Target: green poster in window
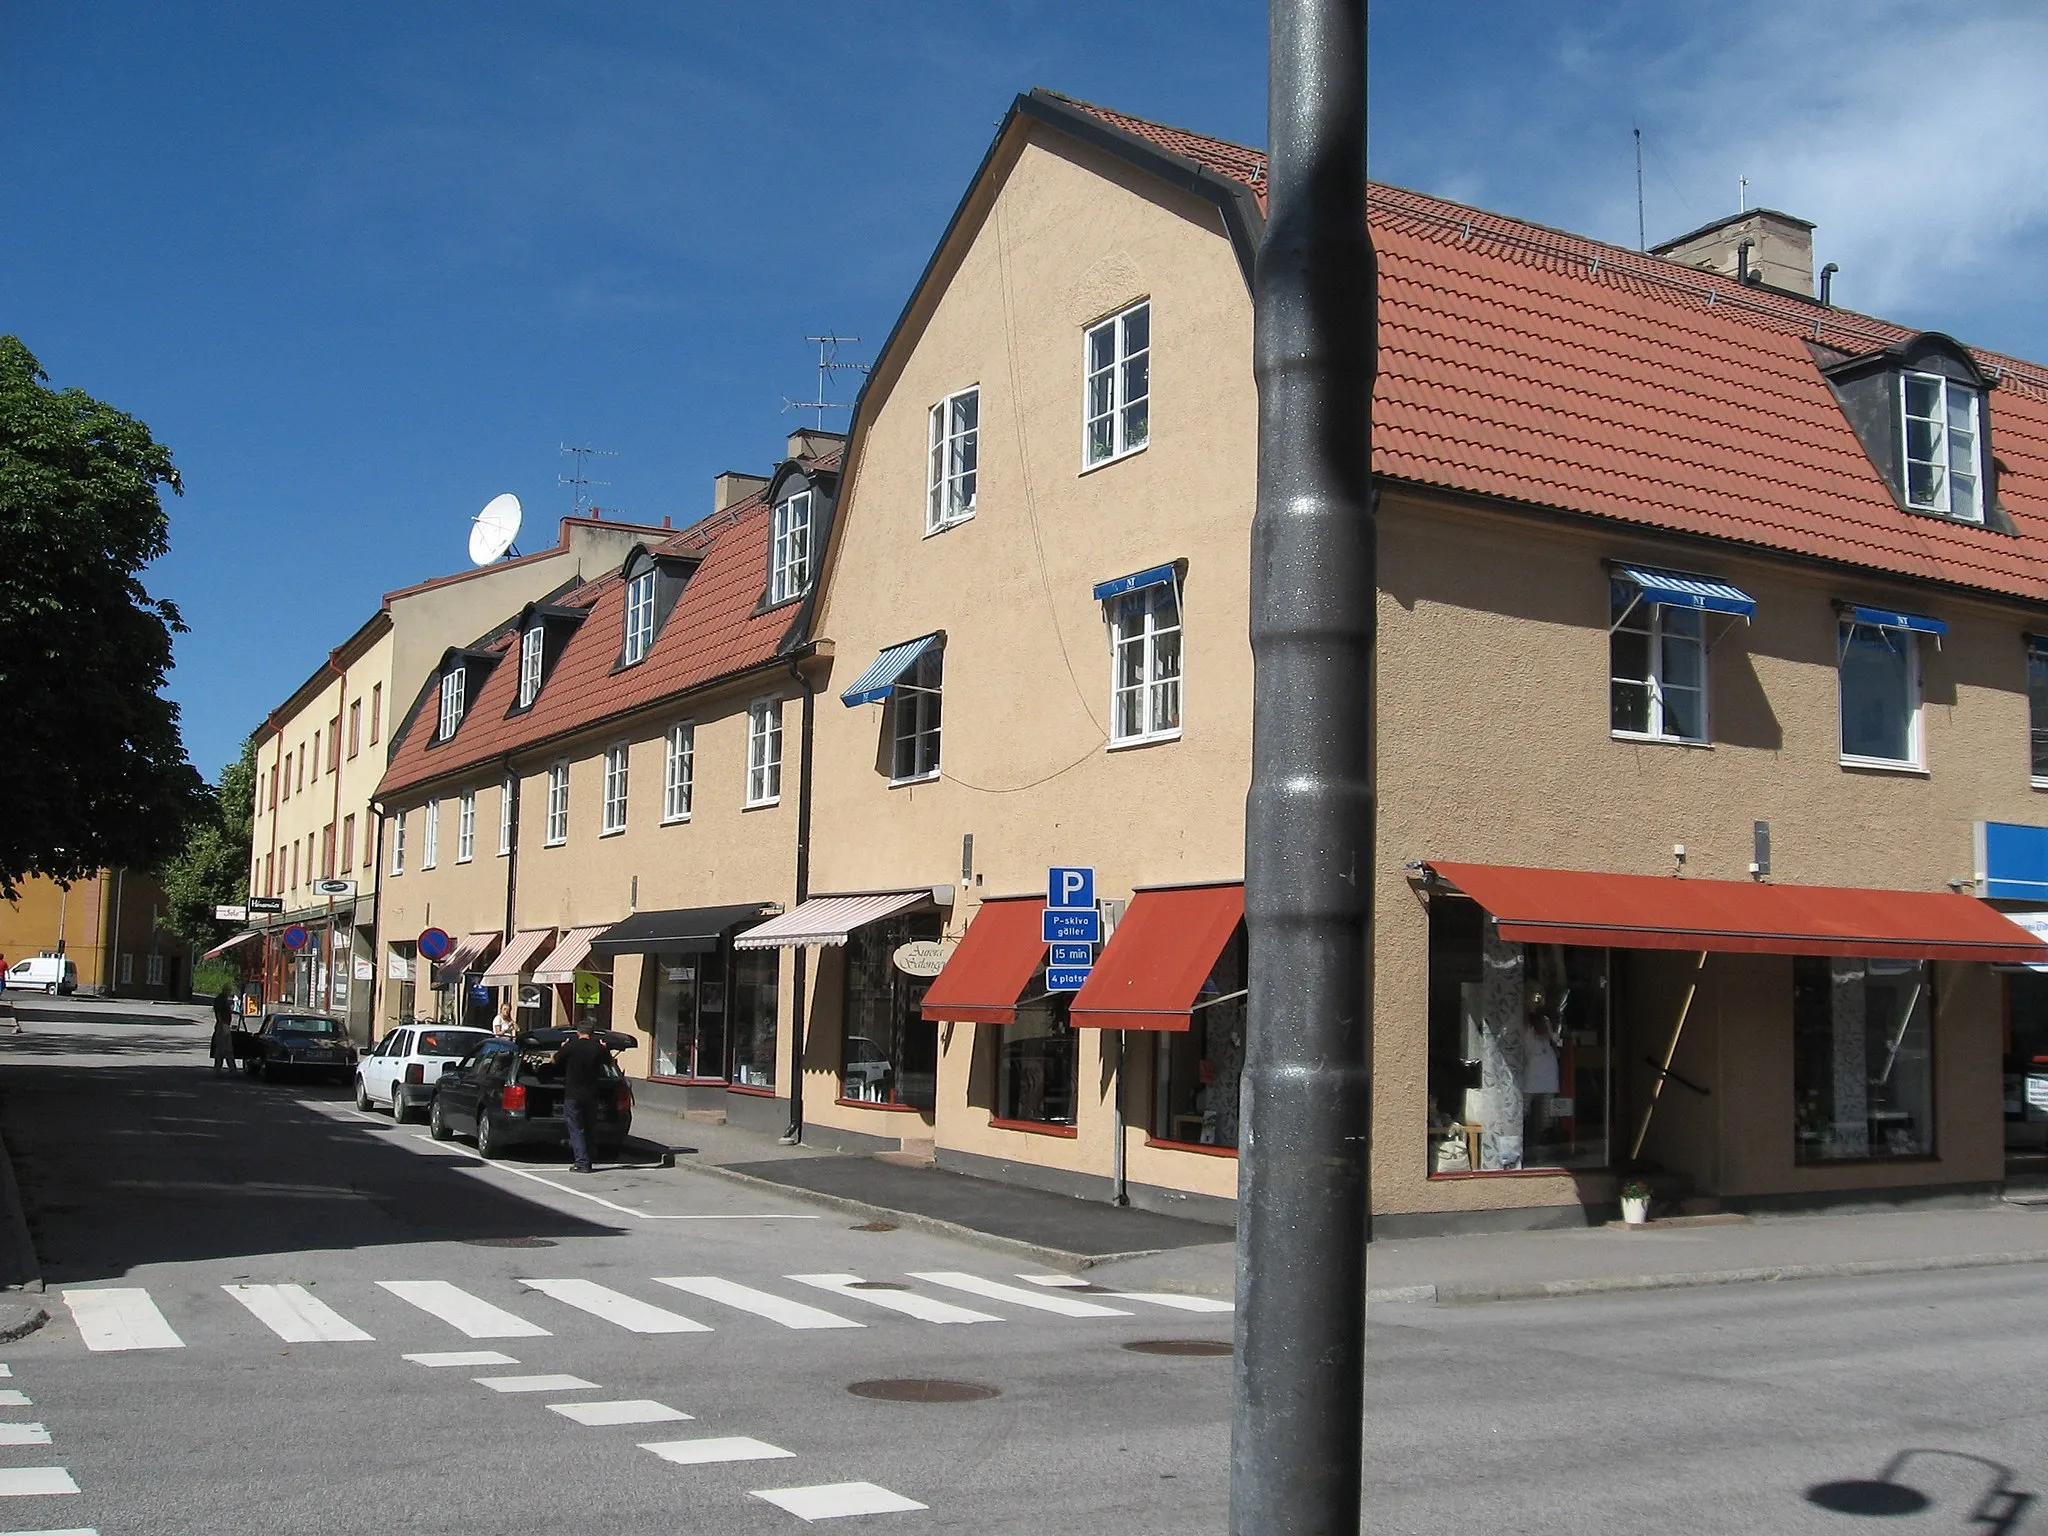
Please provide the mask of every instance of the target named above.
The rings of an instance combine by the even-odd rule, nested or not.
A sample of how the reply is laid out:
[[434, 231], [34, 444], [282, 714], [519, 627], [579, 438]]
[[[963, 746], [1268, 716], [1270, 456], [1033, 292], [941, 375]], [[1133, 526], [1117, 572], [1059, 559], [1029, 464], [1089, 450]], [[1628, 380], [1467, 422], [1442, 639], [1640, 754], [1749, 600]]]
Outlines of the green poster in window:
[[573, 988], [574, 1002], [578, 1005], [596, 1005], [601, 1002], [600, 979], [596, 974], [578, 970], [573, 977]]

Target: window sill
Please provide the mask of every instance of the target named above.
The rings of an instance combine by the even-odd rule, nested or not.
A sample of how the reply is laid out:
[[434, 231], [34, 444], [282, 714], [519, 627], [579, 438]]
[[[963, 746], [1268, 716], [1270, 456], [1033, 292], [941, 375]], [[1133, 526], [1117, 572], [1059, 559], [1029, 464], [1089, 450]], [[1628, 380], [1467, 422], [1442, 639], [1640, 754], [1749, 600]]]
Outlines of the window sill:
[[904, 778], [892, 778], [887, 782], [890, 789], [913, 787], [936, 782], [941, 778], [941, 773], [936, 770], [926, 774]]
[[501, 847], [497, 852], [496, 857], [503, 858], [510, 857], [512, 850], [508, 847]]
[[842, 1095], [835, 1100], [836, 1104], [843, 1107], [891, 1113], [907, 1113], [919, 1115], [926, 1113], [915, 1106], [898, 1102], [885, 1102], [848, 1098]]
[[1917, 763], [1906, 761], [1869, 758], [1843, 754], [1837, 759], [1841, 768], [1865, 772], [1889, 773], [1924, 778], [1931, 777], [1929, 770]]
[[439, 866], [434, 862], [423, 862], [419, 867], [420, 872], [426, 872], [434, 870]]
[[473, 856], [460, 856], [454, 861], [458, 865], [470, 864], [474, 862], [474, 857]]
[[[723, 1084], [727, 1092], [747, 1096], [772, 1099], [777, 1096], [773, 1086], [745, 1085], [728, 1081]], [[721, 1081], [713, 1078], [712, 1082]]]
[[2032, 788], [2038, 790], [2048, 790], [2048, 778], [2038, 777], [2034, 777], [2029, 781]]
[[1125, 449], [1120, 452], [1092, 462], [1085, 462], [1078, 474], [1083, 477], [1127, 460], [1147, 450], [1150, 441], [1148, 436], [1146, 442]]
[[1700, 739], [1616, 730], [1610, 730], [1611, 740], [1628, 744], [1685, 747], [1712, 750], [1714, 743], [1709, 739]]
[[746, 802], [742, 807], [743, 811], [752, 811], [773, 808], [779, 805], [779, 796], [763, 800]]
[[566, 836], [558, 838], [549, 838], [544, 840], [543, 848], [551, 848], [565, 846], [567, 841]]
[[1217, 1145], [1182, 1142], [1148, 1135], [1145, 1144], [1149, 1148], [1198, 1154], [1235, 1160], [1239, 1156], [1237, 1148]]
[[623, 824], [619, 826], [602, 829], [599, 834], [601, 839], [622, 835], [627, 830]]
[[1009, 1119], [991, 1116], [987, 1124], [993, 1129], [1069, 1139], [1077, 1138], [1078, 1132], [1076, 1127], [1052, 1122], [1041, 1122]]
[[1107, 746], [1108, 751], [1115, 752], [1159, 745], [1180, 740], [1182, 736], [1182, 729], [1176, 728], [1169, 731], [1113, 740]]
[[686, 812], [680, 815], [664, 817], [659, 824], [665, 826], [687, 824], [691, 819], [690, 813]]
[[1801, 1158], [1795, 1152], [1794, 1169], [1815, 1169], [1877, 1167], [1900, 1165], [1933, 1165], [1943, 1160], [1938, 1153], [1914, 1153], [1891, 1156], [1866, 1154], [1858, 1156]]
[[942, 534], [973, 520], [978, 509], [972, 508], [967, 512], [936, 524], [929, 523], [923, 536], [928, 539]]
[[1553, 1178], [1574, 1176], [1611, 1174], [1612, 1170], [1604, 1165], [1584, 1168], [1549, 1167], [1508, 1170], [1469, 1170], [1428, 1174], [1429, 1182], [1445, 1182], [1480, 1179]]

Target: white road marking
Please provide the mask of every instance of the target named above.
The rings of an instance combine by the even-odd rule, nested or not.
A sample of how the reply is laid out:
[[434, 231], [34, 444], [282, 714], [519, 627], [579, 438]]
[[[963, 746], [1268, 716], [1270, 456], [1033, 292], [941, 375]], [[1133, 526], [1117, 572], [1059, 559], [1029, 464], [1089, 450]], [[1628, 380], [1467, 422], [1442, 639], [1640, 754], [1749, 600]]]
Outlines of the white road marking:
[[79, 1493], [79, 1488], [66, 1469], [59, 1467], [0, 1469], [0, 1497], [47, 1495]]
[[792, 1458], [794, 1453], [759, 1440], [746, 1437], [722, 1437], [641, 1444], [641, 1448], [679, 1465], [693, 1465], [769, 1459]]
[[690, 1420], [693, 1416], [656, 1401], [643, 1399], [627, 1400], [549, 1404], [550, 1410], [585, 1426], [607, 1426]]
[[501, 1352], [484, 1350], [480, 1351], [448, 1351], [405, 1354], [402, 1358], [410, 1362], [429, 1367], [471, 1367], [517, 1365], [520, 1361]]
[[527, 1179], [569, 1196], [595, 1204], [622, 1215], [650, 1221], [797, 1221], [822, 1219], [815, 1213], [737, 1213], [681, 1214], [652, 1213], [616, 1203], [582, 1189], [564, 1185], [535, 1173], [500, 1162], [489, 1161], [448, 1144], [434, 1142], [428, 1134], [414, 1137], [433, 1147], [435, 1151], [464, 1157], [481, 1168]]
[[16, 1389], [0, 1390], [0, 1407], [25, 1407], [32, 1406], [31, 1400], [26, 1394]]
[[1000, 1322], [1001, 1318], [907, 1291], [857, 1289], [861, 1278], [851, 1274], [792, 1274], [786, 1278], [846, 1297], [856, 1299], [924, 1321], [942, 1324]]
[[39, 1423], [0, 1424], [0, 1446], [15, 1446], [48, 1445], [53, 1442], [45, 1426]]
[[11, 1366], [0, 1363], [0, 1378], [8, 1378], [12, 1376]]
[[378, 1281], [379, 1287], [438, 1318], [472, 1338], [533, 1337], [550, 1337], [549, 1331], [483, 1300], [446, 1281]]
[[804, 1330], [861, 1328], [865, 1325], [822, 1309], [717, 1277], [654, 1277], [655, 1282], [697, 1295], [770, 1320], [790, 1329]]
[[112, 1351], [184, 1347], [184, 1342], [172, 1329], [143, 1288], [106, 1288], [63, 1291], [63, 1298], [89, 1351]]
[[0, 1536], [101, 1536], [96, 1528], [68, 1528], [61, 1530], [28, 1532], [0, 1533]]
[[577, 1279], [526, 1279], [518, 1282], [554, 1299], [633, 1332], [645, 1334], [669, 1334], [713, 1331], [708, 1327], [692, 1319], [653, 1305], [587, 1280]]
[[526, 1393], [589, 1390], [595, 1390], [598, 1385], [575, 1376], [563, 1374], [544, 1374], [540, 1375], [472, 1378], [478, 1383], [496, 1392], [513, 1394]]
[[[1177, 1310], [1199, 1313], [1234, 1313], [1233, 1303], [1205, 1297], [1173, 1293], [1115, 1290], [1108, 1292], [1117, 1299], [1143, 1302]], [[1062, 1275], [1021, 1274], [1017, 1277], [1033, 1285], [1056, 1288], [1086, 1287], [1090, 1282], [1077, 1277]]]
[[929, 1507], [867, 1481], [754, 1491], [749, 1496], [771, 1503], [808, 1522], [860, 1515], [923, 1510]]
[[1069, 1317], [1081, 1318], [1132, 1316], [1129, 1311], [1069, 1297], [1032, 1292], [1000, 1282], [988, 1280], [965, 1272], [912, 1272], [912, 1278], [971, 1294], [1016, 1305]]
[[371, 1341], [373, 1336], [349, 1322], [298, 1284], [236, 1284], [227, 1284], [222, 1288], [283, 1341], [298, 1343], [358, 1341]]

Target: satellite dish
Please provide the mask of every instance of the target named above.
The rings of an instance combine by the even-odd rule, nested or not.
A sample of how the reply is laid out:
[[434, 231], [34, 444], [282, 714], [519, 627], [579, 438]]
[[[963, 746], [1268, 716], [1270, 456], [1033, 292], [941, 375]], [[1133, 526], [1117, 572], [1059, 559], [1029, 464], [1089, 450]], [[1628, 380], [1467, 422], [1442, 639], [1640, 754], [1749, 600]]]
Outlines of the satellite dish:
[[521, 524], [522, 508], [516, 495], [505, 493], [495, 497], [473, 518], [469, 544], [469, 555], [474, 565], [483, 566], [493, 563], [512, 549]]

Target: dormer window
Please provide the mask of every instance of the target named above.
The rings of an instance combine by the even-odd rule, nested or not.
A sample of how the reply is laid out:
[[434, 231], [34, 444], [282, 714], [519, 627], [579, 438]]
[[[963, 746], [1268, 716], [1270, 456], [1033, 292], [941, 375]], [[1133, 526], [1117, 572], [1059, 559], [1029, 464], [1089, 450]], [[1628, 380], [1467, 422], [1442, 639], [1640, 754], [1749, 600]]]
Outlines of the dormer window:
[[519, 707], [524, 708], [531, 706], [540, 690], [545, 652], [545, 629], [541, 623], [533, 623], [521, 635], [520, 677], [518, 695]]
[[1981, 521], [1983, 515], [1979, 492], [1980, 396], [1975, 389], [1940, 375], [1909, 372], [1902, 375], [1906, 496], [1910, 506], [1970, 521]]
[[801, 596], [809, 584], [813, 493], [807, 489], [795, 493], [775, 506], [772, 517], [769, 598], [771, 605]]
[[650, 567], [631, 579], [627, 585], [624, 642], [624, 664], [631, 665], [643, 659], [651, 648], [655, 631], [655, 571]]
[[445, 741], [453, 737], [463, 716], [465, 704], [465, 671], [459, 664], [445, 672], [441, 681], [438, 732], [438, 739]]

